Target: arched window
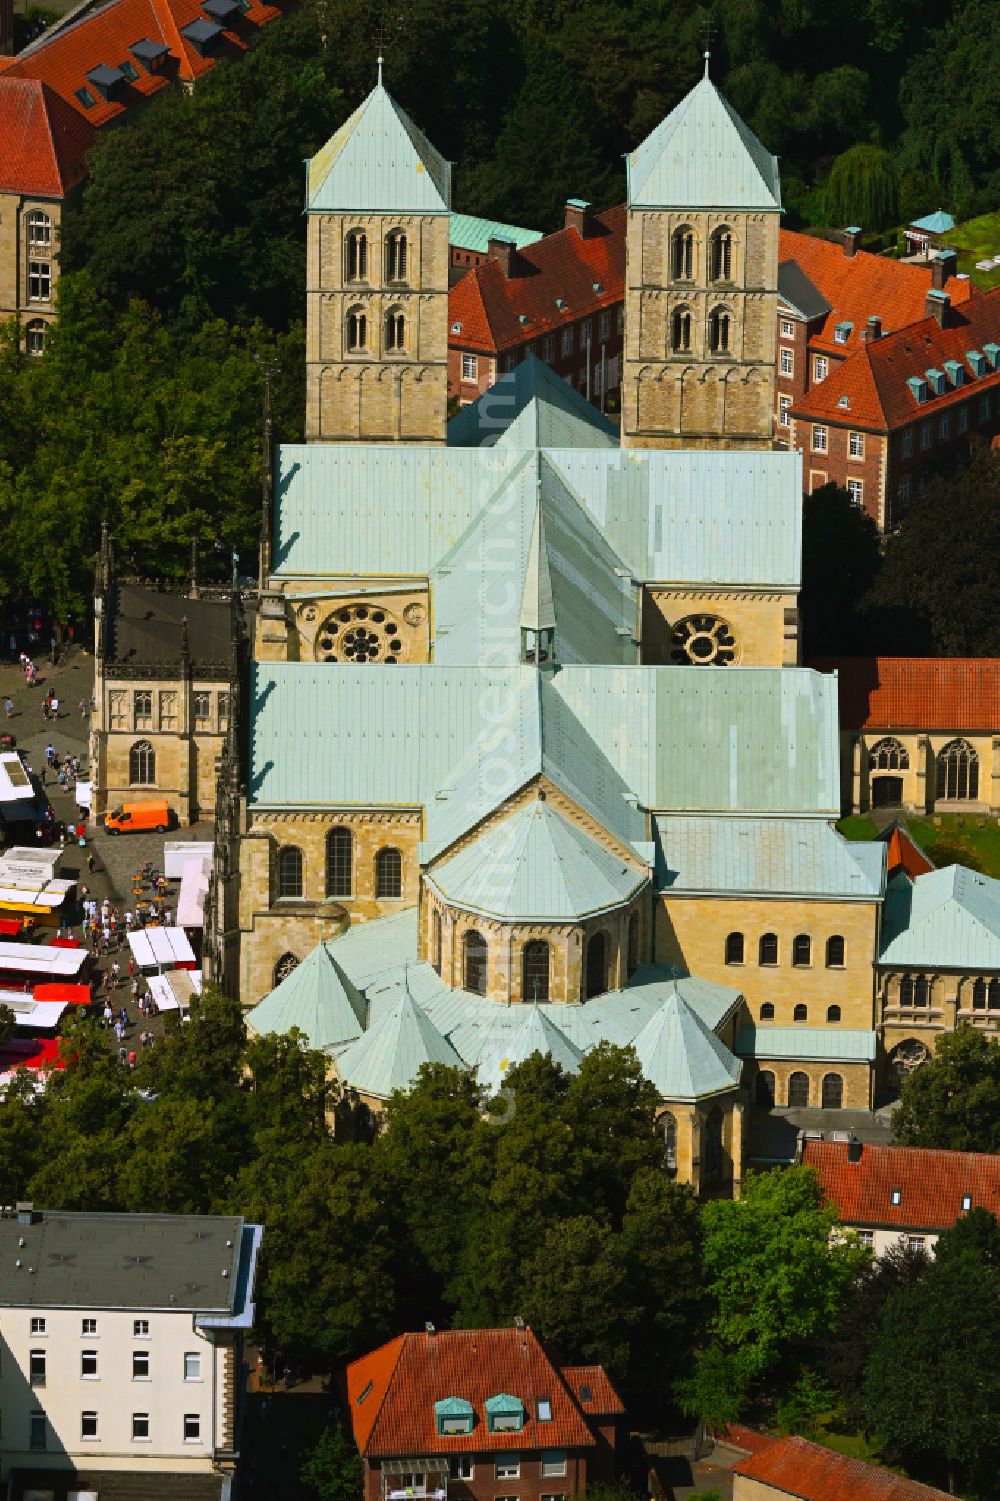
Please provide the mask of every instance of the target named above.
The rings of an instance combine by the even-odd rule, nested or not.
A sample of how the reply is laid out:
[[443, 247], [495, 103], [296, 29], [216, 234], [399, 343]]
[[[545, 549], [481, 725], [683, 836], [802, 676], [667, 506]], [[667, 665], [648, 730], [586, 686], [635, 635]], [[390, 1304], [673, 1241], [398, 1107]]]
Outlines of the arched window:
[[802, 967], [811, 965], [811, 940], [808, 934], [797, 934], [793, 940], [793, 954], [792, 961], [794, 966]]
[[362, 309], [355, 307], [348, 311], [346, 326], [347, 347], [349, 352], [361, 352], [367, 349], [367, 315]]
[[710, 274], [713, 281], [730, 281], [732, 277], [732, 254], [733, 244], [731, 231], [726, 227], [715, 230], [711, 238], [711, 255]]
[[773, 1003], [765, 1002], [760, 1005], [760, 1019], [764, 1021], [774, 1020], [775, 1010]]
[[677, 1125], [676, 1118], [669, 1112], [665, 1112], [656, 1119], [656, 1129], [663, 1142], [664, 1150], [663, 1166], [669, 1172], [675, 1172], [677, 1165]]
[[831, 1073], [823, 1077], [821, 1089], [821, 1108], [826, 1109], [841, 1109], [843, 1104], [843, 1078], [839, 1074]]
[[141, 740], [132, 745], [129, 756], [130, 783], [134, 785], [155, 785], [156, 777], [156, 760], [154, 748], [149, 741]]
[[912, 976], [903, 976], [900, 982], [899, 993], [899, 1005], [902, 1007], [909, 1007], [913, 1005], [914, 985]]
[[407, 237], [403, 231], [393, 231], [386, 237], [386, 281], [391, 282], [404, 282], [407, 278], [407, 268], [408, 252]]
[[988, 989], [988, 1008], [991, 1010], [1000, 1010], [1000, 980], [991, 979]]
[[467, 930], [463, 940], [464, 972], [464, 988], [474, 994], [483, 995], [487, 994], [488, 960], [488, 946], [486, 940], [475, 930]]
[[286, 952], [276, 961], [273, 971], [273, 982], [275, 987], [290, 975], [300, 962], [297, 956], [290, 952]]
[[682, 227], [674, 231], [672, 239], [672, 272], [675, 280], [689, 281], [693, 278], [694, 264], [694, 238], [692, 230], [687, 227]]
[[711, 1183], [718, 1182], [722, 1176], [723, 1160], [722, 1138], [723, 1134], [723, 1115], [719, 1107], [714, 1107], [708, 1116], [705, 1127], [705, 1146], [702, 1179], [703, 1183]]
[[355, 230], [348, 233], [346, 240], [346, 253], [345, 276], [348, 281], [363, 281], [367, 279], [368, 242], [366, 232], [359, 230]]
[[757, 1075], [756, 1084], [756, 1103], [758, 1107], [765, 1109], [772, 1109], [775, 1103], [775, 1075], [773, 1071], [767, 1070], [760, 1070]]
[[724, 353], [729, 351], [731, 335], [731, 317], [729, 311], [724, 308], [716, 308], [711, 311], [709, 322], [709, 346], [712, 353]]
[[329, 830], [326, 837], [326, 896], [331, 897], [350, 897], [352, 892], [353, 841], [350, 830], [344, 827], [337, 827]]
[[691, 349], [692, 316], [690, 310], [686, 307], [682, 307], [675, 310], [672, 317], [671, 334], [671, 347], [674, 352], [685, 352]]
[[607, 988], [607, 973], [606, 942], [604, 933], [596, 933], [587, 942], [585, 981], [585, 998], [591, 998], [604, 993]]
[[803, 1023], [807, 1021], [808, 1017], [808, 1010], [806, 1004], [802, 1003], [797, 1003], [793, 1009], [793, 1021], [799, 1023]]
[[432, 913], [432, 966], [440, 976], [442, 965], [442, 933], [440, 913], [436, 910]]
[[929, 1000], [929, 985], [926, 976], [918, 976], [915, 981], [914, 988], [913, 1003], [915, 1007], [927, 1007]]
[[743, 932], [733, 931], [728, 934], [725, 941], [725, 964], [736, 965], [743, 964], [745, 947]]
[[843, 935], [833, 935], [827, 939], [826, 952], [826, 967], [843, 967], [845, 963], [845, 941]]
[[405, 350], [405, 315], [398, 309], [392, 309], [387, 313], [385, 323], [385, 347], [387, 352], [398, 353]]
[[759, 939], [759, 964], [763, 966], [774, 966], [778, 964], [778, 939], [775, 933], [765, 933]]
[[827, 1007], [826, 1018], [828, 1023], [839, 1023], [841, 1020], [841, 1006], [834, 1004]]
[[869, 755], [869, 768], [873, 770], [892, 771], [909, 769], [908, 752], [899, 740], [890, 736], [881, 739], [872, 746]]
[[43, 319], [33, 319], [26, 324], [25, 335], [27, 353], [32, 356], [39, 356], [44, 354], [47, 325]]
[[632, 974], [639, 965], [639, 921], [637, 912], [633, 912], [629, 918], [628, 930], [627, 963], [628, 975]]
[[978, 780], [979, 764], [977, 752], [968, 741], [954, 740], [944, 747], [937, 756], [937, 798], [945, 800], [976, 800], [978, 796]]
[[545, 941], [532, 940], [525, 944], [523, 955], [523, 1000], [528, 1001], [547, 1001], [549, 997], [549, 945]]
[[398, 848], [387, 847], [378, 851], [376, 858], [376, 898], [402, 898], [402, 859]]
[[985, 979], [980, 977], [974, 981], [972, 989], [972, 1003], [973, 1009], [985, 1009], [987, 1002], [987, 983]]
[[278, 898], [301, 898], [303, 893], [303, 862], [302, 853], [299, 848], [293, 846], [280, 849], [278, 860]]
[[796, 1071], [790, 1075], [788, 1083], [788, 1107], [804, 1108], [809, 1106], [809, 1079], [807, 1073]]
[[27, 239], [29, 245], [35, 247], [50, 246], [52, 237], [52, 220], [47, 214], [39, 210], [34, 210], [27, 215]]

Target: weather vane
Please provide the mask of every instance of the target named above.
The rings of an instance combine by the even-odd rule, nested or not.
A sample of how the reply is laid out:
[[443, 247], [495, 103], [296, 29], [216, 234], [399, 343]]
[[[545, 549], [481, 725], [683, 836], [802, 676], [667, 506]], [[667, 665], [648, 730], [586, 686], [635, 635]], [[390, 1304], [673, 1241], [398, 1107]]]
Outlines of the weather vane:
[[704, 76], [707, 80], [709, 76], [709, 65], [711, 53], [711, 46], [714, 36], [714, 28], [710, 20], [706, 19], [703, 24], [702, 29], [702, 38], [704, 65]]

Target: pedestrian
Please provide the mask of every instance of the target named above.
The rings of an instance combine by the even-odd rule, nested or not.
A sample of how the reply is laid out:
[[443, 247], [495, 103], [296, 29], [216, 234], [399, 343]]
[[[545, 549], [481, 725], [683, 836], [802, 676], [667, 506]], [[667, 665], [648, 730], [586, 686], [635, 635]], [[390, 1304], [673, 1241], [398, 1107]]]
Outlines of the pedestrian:
[[122, 1066], [125, 1066], [127, 1061], [127, 1051], [123, 1044], [119, 1049], [119, 1061]]
[[4, 706], [5, 714], [8, 719], [12, 718], [14, 713], [14, 705], [12, 700], [9, 696], [4, 698]]
[[129, 1051], [128, 1056], [129, 1067], [133, 1069], [136, 1067], [137, 1058], [135, 1050], [133, 1049]]
[[88, 700], [84, 698], [79, 701], [79, 710], [81, 719], [88, 719], [90, 710]]
[[102, 941], [105, 947], [105, 951], [110, 950], [111, 934], [110, 927], [105, 919], [102, 926], [101, 935]]
[[95, 869], [95, 855], [91, 852], [87, 858], [87, 865], [89, 873], [93, 873]]
[[105, 1028], [110, 1030], [113, 1020], [113, 1013], [109, 999], [105, 1003], [102, 1014]]
[[54, 745], [50, 743], [45, 746], [45, 755], [47, 766], [54, 768], [56, 764], [56, 751]]
[[127, 1027], [128, 1023], [128, 1018], [126, 1008], [122, 1006], [119, 1013], [123, 1029]]
[[[131, 930], [133, 926], [134, 916], [130, 908], [125, 910], [125, 922], [126, 930]], [[130, 975], [133, 971], [134, 963], [134, 959], [130, 959], [129, 964], [129, 969]]]
[[58, 696], [52, 695], [50, 699], [50, 710], [51, 716], [54, 720], [58, 720], [59, 716], [59, 710], [60, 702]]
[[48, 692], [42, 702], [42, 712], [43, 716], [47, 721], [50, 717], [51, 701], [51, 692]]
[[133, 1003], [138, 1005], [141, 1011], [141, 1001], [139, 995], [139, 983], [138, 978], [131, 979], [131, 991]]
[[110, 984], [117, 990], [120, 980], [120, 966], [117, 960], [112, 963], [110, 972], [111, 978]]

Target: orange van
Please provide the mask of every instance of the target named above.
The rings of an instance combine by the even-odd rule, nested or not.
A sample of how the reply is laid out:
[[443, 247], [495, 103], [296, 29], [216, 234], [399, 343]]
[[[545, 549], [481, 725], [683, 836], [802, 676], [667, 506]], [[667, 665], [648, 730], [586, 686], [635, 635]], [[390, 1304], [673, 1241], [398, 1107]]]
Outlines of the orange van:
[[169, 804], [165, 801], [147, 801], [143, 802], [126, 802], [104, 815], [104, 828], [109, 835], [116, 835], [121, 833], [154, 830], [159, 833], [165, 832], [170, 825], [171, 815]]

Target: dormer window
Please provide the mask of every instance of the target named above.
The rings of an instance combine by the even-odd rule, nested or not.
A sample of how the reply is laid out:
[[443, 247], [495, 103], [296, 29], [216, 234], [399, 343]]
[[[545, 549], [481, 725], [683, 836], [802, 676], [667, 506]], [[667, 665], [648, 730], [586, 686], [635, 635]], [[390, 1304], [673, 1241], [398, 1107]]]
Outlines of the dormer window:
[[907, 379], [907, 384], [915, 401], [919, 404], [923, 404], [927, 399], [928, 391], [927, 382], [923, 379], [916, 376], [912, 376]]
[[472, 1433], [475, 1423], [473, 1406], [467, 1400], [455, 1397], [448, 1397], [435, 1402], [435, 1419], [438, 1436], [464, 1436]]
[[215, 21], [225, 24], [235, 17], [241, 10], [239, 0], [202, 0], [202, 9]]
[[94, 86], [105, 100], [110, 100], [125, 80], [120, 68], [101, 64], [86, 73], [87, 81]]
[[201, 57], [207, 56], [216, 51], [224, 34], [222, 26], [204, 19], [197, 19], [180, 29], [180, 33], [195, 49]]
[[947, 377], [954, 387], [961, 387], [964, 377], [964, 368], [958, 361], [950, 360], [944, 361], [944, 370]]
[[946, 383], [944, 373], [934, 368], [928, 368], [925, 373], [929, 389], [935, 395], [940, 395], [944, 394], [946, 387]]
[[970, 369], [975, 377], [980, 377], [986, 374], [987, 368], [987, 362], [983, 353], [977, 350], [971, 350], [967, 352], [966, 356]]
[[834, 335], [835, 342], [842, 345], [846, 345], [853, 329], [853, 323], [848, 321], [844, 321], [837, 324], [835, 328]]
[[523, 1429], [525, 1421], [525, 1412], [523, 1404], [518, 1398], [507, 1394], [498, 1394], [487, 1399], [485, 1403], [488, 1431], [493, 1432], [515, 1432]]
[[143, 37], [129, 48], [132, 54], [149, 73], [153, 73], [161, 68], [165, 60], [169, 55], [169, 47], [161, 41]]

